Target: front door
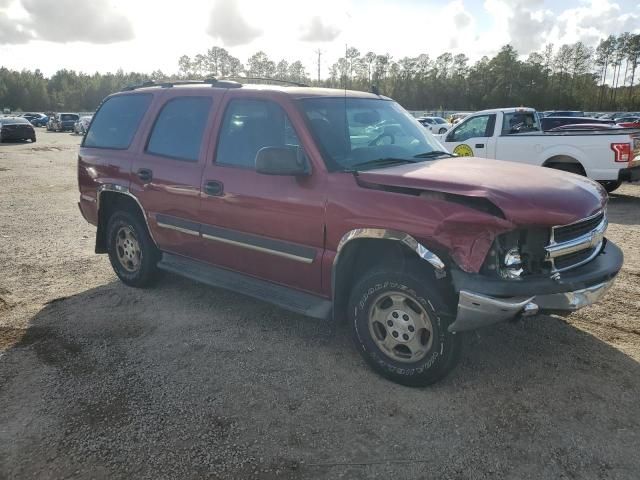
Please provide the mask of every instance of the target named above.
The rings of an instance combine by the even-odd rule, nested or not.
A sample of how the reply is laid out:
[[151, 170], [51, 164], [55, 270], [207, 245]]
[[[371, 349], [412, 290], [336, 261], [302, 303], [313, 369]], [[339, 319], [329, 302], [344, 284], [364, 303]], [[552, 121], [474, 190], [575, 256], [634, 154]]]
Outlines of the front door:
[[222, 117], [214, 153], [205, 166], [202, 182], [202, 204], [200, 218], [202, 222], [203, 254], [210, 263], [302, 290], [319, 293], [321, 289], [321, 261], [324, 248], [324, 223], [325, 195], [323, 187], [325, 176], [313, 165], [311, 175], [296, 177], [258, 174], [255, 170], [255, 158], [258, 151], [265, 147], [289, 147], [304, 148], [290, 119], [299, 114], [290, 104], [282, 104], [274, 100], [252, 98], [250, 92], [232, 91], [225, 98], [225, 109]]
[[444, 145], [450, 152], [460, 156], [489, 157], [488, 153], [495, 126], [496, 114], [487, 114], [468, 117], [447, 133], [444, 139]]

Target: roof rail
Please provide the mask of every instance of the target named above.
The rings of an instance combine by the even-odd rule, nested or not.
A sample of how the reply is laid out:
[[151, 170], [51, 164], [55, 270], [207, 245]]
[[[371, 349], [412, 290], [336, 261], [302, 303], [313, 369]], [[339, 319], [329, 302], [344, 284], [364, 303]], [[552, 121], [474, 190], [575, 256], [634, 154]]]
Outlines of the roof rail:
[[243, 81], [247, 81], [270, 82], [278, 84], [289, 85], [301, 87], [309, 87], [309, 85], [303, 83], [286, 80], [272, 78], [266, 77], [251, 77], [234, 76], [230, 77], [226, 77], [222, 80]]
[[130, 85], [125, 87], [120, 91], [131, 91], [143, 88], [153, 87], [166, 88], [171, 88], [177, 85], [211, 85], [212, 87], [233, 88], [239, 88], [243, 85], [235, 81], [223, 80], [219, 80], [215, 78], [210, 78], [202, 80], [169, 80], [157, 82], [153, 81], [147, 81], [137, 85]]

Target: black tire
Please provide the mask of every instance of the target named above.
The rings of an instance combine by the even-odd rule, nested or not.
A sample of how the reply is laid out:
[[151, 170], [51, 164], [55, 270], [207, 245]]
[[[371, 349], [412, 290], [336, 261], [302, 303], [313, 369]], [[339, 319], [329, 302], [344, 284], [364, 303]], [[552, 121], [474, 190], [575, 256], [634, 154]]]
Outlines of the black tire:
[[622, 181], [600, 181], [599, 183], [603, 186], [608, 193], [611, 193], [618, 189], [622, 184]]
[[[144, 221], [138, 216], [126, 211], [116, 211], [109, 219], [107, 226], [107, 250], [111, 264], [116, 274], [122, 282], [130, 286], [141, 288], [152, 285], [159, 277], [159, 271], [157, 267], [157, 263], [160, 257], [160, 253], [154, 244], [148, 232]], [[136, 263], [130, 262], [127, 268], [121, 259], [124, 255], [124, 250], [118, 248], [118, 237], [129, 229], [137, 241], [139, 254], [129, 258]]]
[[439, 134], [443, 134], [446, 133], [447, 129], [443, 128], [442, 127], [439, 131]]
[[[399, 384], [414, 387], [423, 387], [434, 383], [446, 376], [457, 364], [461, 356], [463, 343], [463, 335], [449, 332], [447, 328], [452, 318], [451, 311], [435, 283], [435, 279], [422, 266], [422, 270], [415, 268], [405, 272], [395, 271], [388, 268], [374, 270], [362, 276], [351, 292], [348, 315], [354, 341], [359, 352], [371, 367], [379, 374]], [[430, 320], [431, 332], [424, 356], [413, 362], [409, 360], [401, 361], [394, 358], [376, 343], [384, 340], [375, 338], [370, 325], [370, 319], [374, 304], [379, 305], [387, 292], [395, 295], [399, 293], [413, 302], [414, 313], [421, 307]], [[420, 336], [421, 329], [412, 334], [408, 335]], [[393, 332], [396, 339], [398, 332]], [[389, 329], [384, 327], [388, 335]]]
[[36, 143], [36, 138], [35, 134], [32, 138], [31, 136], [31, 139], [30, 139], [32, 143]]

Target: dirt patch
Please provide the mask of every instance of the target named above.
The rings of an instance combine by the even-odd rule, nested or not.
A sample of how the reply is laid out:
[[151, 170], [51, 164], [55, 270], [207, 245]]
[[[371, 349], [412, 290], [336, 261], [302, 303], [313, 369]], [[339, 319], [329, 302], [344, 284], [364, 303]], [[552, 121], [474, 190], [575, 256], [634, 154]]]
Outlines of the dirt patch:
[[0, 350], [5, 350], [21, 342], [27, 330], [25, 329], [14, 328], [4, 327], [0, 327]]
[[470, 336], [461, 365], [442, 382], [424, 390], [408, 389], [383, 380], [368, 369], [351, 344], [348, 331], [343, 326], [333, 333], [327, 326], [251, 299], [167, 274], [154, 289], [131, 289], [117, 281], [106, 257], [93, 254], [94, 228], [85, 223], [77, 209], [76, 147], [81, 137], [39, 131], [39, 144], [0, 146], [4, 167], [11, 170], [0, 192], [0, 340], [0, 478], [108, 478], [325, 479], [452, 478], [460, 479], [535, 478], [635, 479], [640, 468], [640, 334], [640, 185], [625, 185], [609, 200], [610, 238], [624, 249], [625, 265], [618, 280], [601, 303], [561, 319], [546, 316], [484, 330]]

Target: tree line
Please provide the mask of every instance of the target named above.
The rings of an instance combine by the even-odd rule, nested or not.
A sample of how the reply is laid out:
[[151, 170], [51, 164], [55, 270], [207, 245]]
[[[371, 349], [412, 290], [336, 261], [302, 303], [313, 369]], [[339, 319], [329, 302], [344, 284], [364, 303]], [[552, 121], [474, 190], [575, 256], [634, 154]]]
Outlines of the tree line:
[[62, 69], [48, 79], [38, 70], [15, 71], [0, 67], [0, 107], [15, 110], [93, 111], [105, 96], [124, 87], [147, 81], [238, 77], [264, 77], [327, 87], [369, 90], [374, 84], [382, 94], [392, 97], [410, 110], [474, 110], [504, 106], [531, 106], [540, 110], [555, 109], [577, 109], [591, 111], [640, 111], [640, 89], [637, 85], [640, 59], [640, 34], [623, 33], [603, 39], [594, 49], [580, 42], [555, 48], [552, 43], [522, 59], [512, 45], [505, 45], [492, 59], [486, 56], [471, 64], [465, 54], [444, 53], [434, 58], [426, 54], [396, 59], [389, 55], [372, 52], [361, 53], [357, 48], [351, 47], [329, 67], [327, 78], [312, 78], [300, 61], [273, 60], [263, 51], [256, 52], [243, 63], [223, 48], [215, 46], [192, 57], [184, 55], [178, 59], [178, 71], [169, 75], [159, 70], [149, 74], [126, 72], [86, 74]]

